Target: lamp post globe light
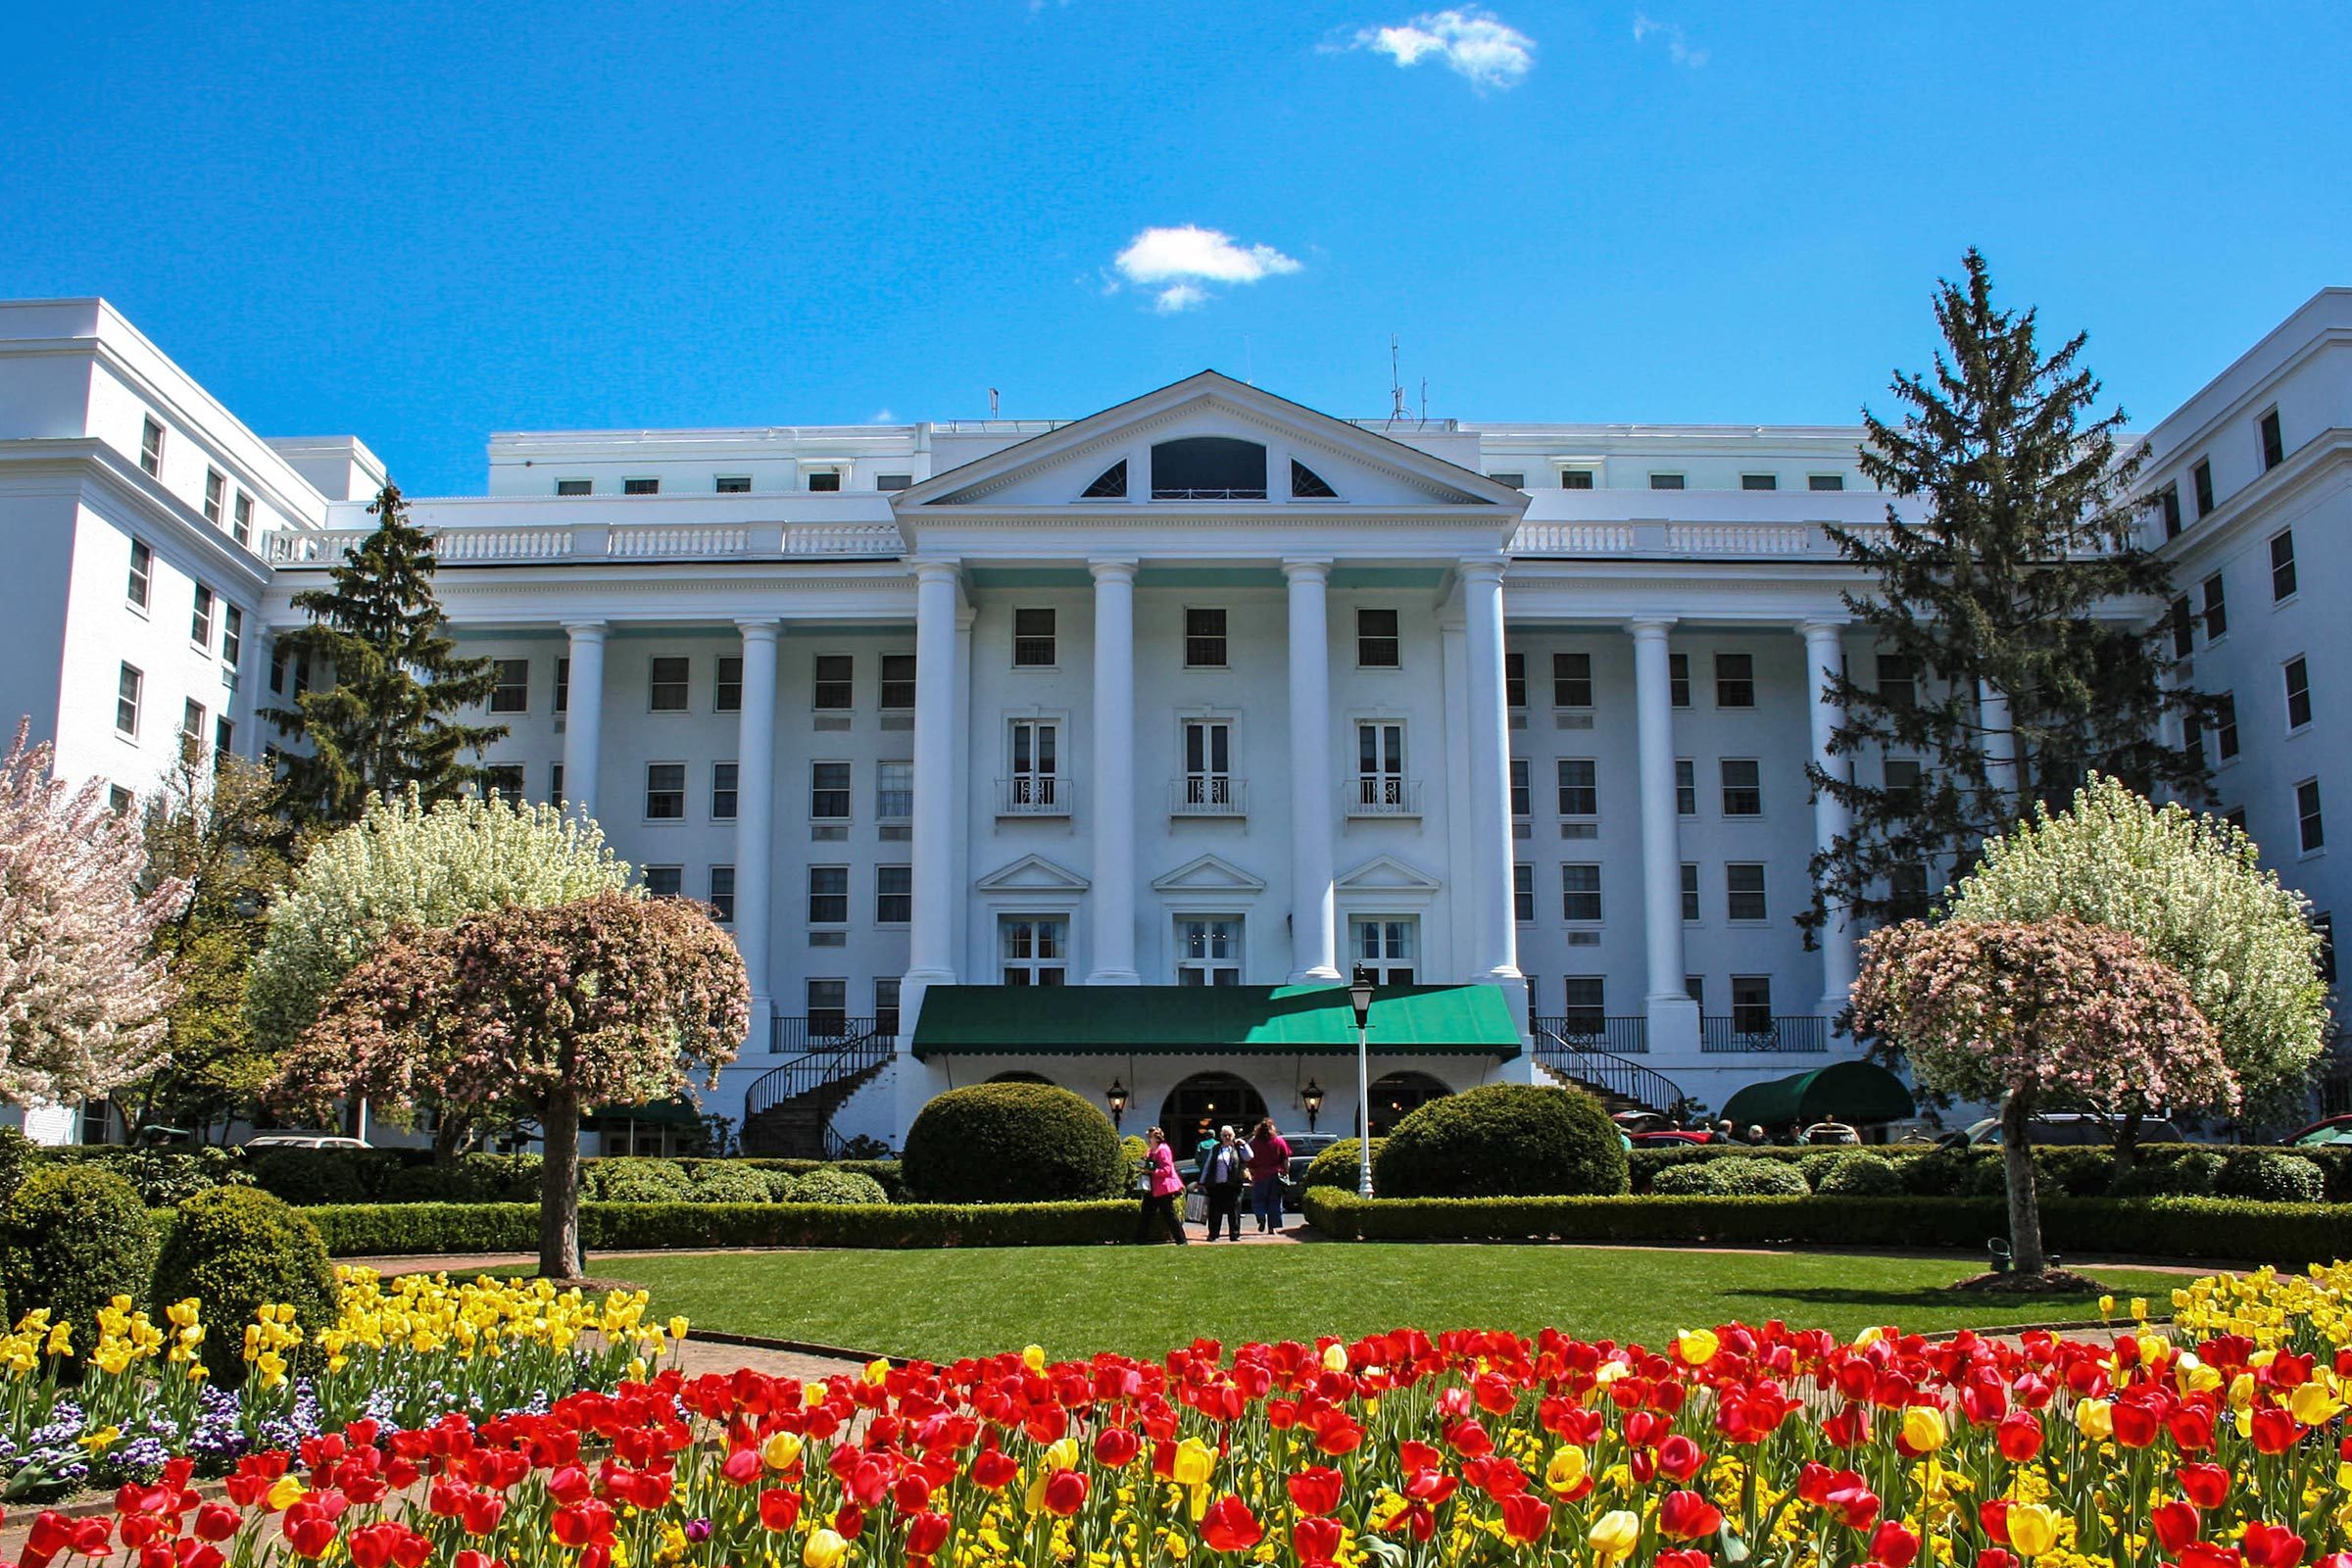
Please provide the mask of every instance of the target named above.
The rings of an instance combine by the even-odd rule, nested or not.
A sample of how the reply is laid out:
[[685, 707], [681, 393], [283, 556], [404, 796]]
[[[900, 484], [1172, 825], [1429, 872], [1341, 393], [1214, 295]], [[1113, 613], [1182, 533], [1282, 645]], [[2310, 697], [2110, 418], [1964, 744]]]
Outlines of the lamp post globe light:
[[1130, 1103], [1130, 1093], [1120, 1080], [1114, 1077], [1113, 1083], [1105, 1092], [1105, 1098], [1114, 1125], [1114, 1130], [1122, 1129], [1124, 1113]]
[[1358, 1103], [1358, 1196], [1367, 1200], [1373, 1196], [1372, 1165], [1369, 1132], [1368, 1018], [1373, 996], [1374, 984], [1370, 969], [1358, 964], [1353, 971], [1348, 993], [1357, 1033]]
[[1300, 1093], [1301, 1105], [1308, 1120], [1310, 1133], [1314, 1132], [1326, 1093], [1315, 1079], [1311, 1078]]

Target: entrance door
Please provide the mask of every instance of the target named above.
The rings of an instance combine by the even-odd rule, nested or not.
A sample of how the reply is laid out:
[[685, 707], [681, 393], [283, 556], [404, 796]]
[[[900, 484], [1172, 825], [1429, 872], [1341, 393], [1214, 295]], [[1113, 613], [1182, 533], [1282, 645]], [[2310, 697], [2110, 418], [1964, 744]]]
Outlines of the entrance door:
[[1233, 1125], [1238, 1136], [1246, 1138], [1251, 1126], [1267, 1112], [1260, 1094], [1245, 1080], [1231, 1073], [1213, 1072], [1196, 1075], [1179, 1083], [1163, 1101], [1158, 1122], [1166, 1134], [1179, 1162], [1191, 1158], [1201, 1140], [1213, 1138], [1219, 1125]]

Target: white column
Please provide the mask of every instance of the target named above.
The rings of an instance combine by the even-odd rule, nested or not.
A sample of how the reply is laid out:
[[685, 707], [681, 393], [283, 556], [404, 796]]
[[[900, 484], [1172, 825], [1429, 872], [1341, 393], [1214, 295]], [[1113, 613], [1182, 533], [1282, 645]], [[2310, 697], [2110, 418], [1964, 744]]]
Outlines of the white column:
[[1332, 789], [1330, 683], [1326, 593], [1331, 563], [1327, 560], [1285, 560], [1282, 567], [1288, 583], [1288, 626], [1291, 802], [1293, 983], [1339, 980], [1335, 928], [1333, 819], [1337, 808]]
[[2016, 758], [2016, 739], [2012, 724], [2011, 708], [2007, 694], [1987, 681], [1978, 681], [1978, 701], [1981, 741], [1987, 783], [2008, 808], [2014, 809], [2019, 786]]
[[956, 982], [954, 948], [956, 771], [960, 764], [956, 753], [956, 633], [958, 566], [953, 561], [925, 561], [914, 564], [917, 586], [917, 685], [913, 739], [912, 904], [909, 939], [909, 967], [902, 982], [901, 1012], [903, 1034], [910, 1035], [927, 986]]
[[601, 621], [566, 623], [569, 660], [564, 751], [564, 792], [568, 805], [590, 818], [597, 816], [607, 624]]
[[735, 859], [735, 938], [749, 974], [752, 995], [750, 1051], [766, 1050], [774, 996], [770, 985], [776, 700], [780, 626], [775, 620], [740, 620], [743, 660], [737, 752], [737, 807]]
[[1656, 1054], [1695, 1054], [1699, 1044], [1698, 1010], [1686, 992], [1684, 954], [1669, 637], [1672, 617], [1645, 617], [1629, 623], [1635, 645], [1642, 891], [1647, 993], [1645, 998], [1649, 1051]]
[[1471, 853], [1468, 869], [1476, 937], [1472, 980], [1503, 985], [1517, 1014], [1525, 1005], [1525, 988], [1515, 956], [1515, 925], [1512, 883], [1514, 851], [1509, 805], [1508, 749], [1502, 576], [1504, 564], [1494, 559], [1463, 562], [1459, 568], [1465, 604]]
[[1135, 965], [1135, 829], [1137, 810], [1134, 771], [1134, 581], [1138, 564], [1130, 559], [1090, 561], [1094, 583], [1094, 632], [1092, 864], [1093, 960], [1088, 985], [1135, 985], [1141, 981]]
[[[1836, 780], [1851, 782], [1851, 756], [1833, 756], [1831, 746], [1841, 712], [1835, 699], [1833, 677], [1842, 669], [1844, 622], [1837, 620], [1806, 621], [1800, 628], [1805, 647], [1813, 763]], [[1843, 907], [1831, 907], [1819, 935], [1822, 953], [1823, 990], [1820, 1007], [1822, 1016], [1835, 1017], [1846, 1007], [1857, 969], [1855, 933]], [[1816, 852], [1826, 853], [1851, 830], [1851, 810], [1828, 789], [1815, 788], [1813, 805]]]

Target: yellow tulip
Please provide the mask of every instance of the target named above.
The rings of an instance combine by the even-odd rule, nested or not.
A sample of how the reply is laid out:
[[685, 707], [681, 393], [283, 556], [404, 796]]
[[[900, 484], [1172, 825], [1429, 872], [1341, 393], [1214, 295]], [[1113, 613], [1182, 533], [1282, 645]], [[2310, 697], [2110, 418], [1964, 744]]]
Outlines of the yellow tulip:
[[1719, 1348], [1719, 1338], [1711, 1331], [1704, 1329], [1679, 1331], [1677, 1335], [1677, 1350], [1680, 1357], [1686, 1364], [1694, 1367], [1705, 1366], [1716, 1354]]
[[887, 1359], [878, 1357], [866, 1364], [863, 1373], [864, 1382], [868, 1385], [877, 1387], [883, 1384], [890, 1369], [890, 1364]]
[[2109, 1401], [2098, 1399], [2082, 1399], [2075, 1407], [2075, 1420], [2078, 1430], [2082, 1435], [2094, 1441], [2105, 1441], [2112, 1436], [2112, 1413]]
[[2293, 1390], [2287, 1400], [2289, 1410], [2296, 1420], [2307, 1426], [2320, 1426], [2343, 1409], [2343, 1405], [2322, 1385], [2316, 1382], [2302, 1384]]
[[1639, 1542], [1642, 1523], [1638, 1513], [1619, 1508], [1604, 1514], [1592, 1525], [1589, 1533], [1588, 1544], [1597, 1562], [1613, 1562], [1630, 1555]]
[[2033, 1559], [2050, 1550], [2056, 1540], [2056, 1517], [2047, 1506], [2037, 1503], [2020, 1503], [2012, 1505], [2007, 1514], [2007, 1527], [2011, 1544], [2022, 1556]]
[[1021, 1359], [1026, 1367], [1033, 1372], [1043, 1372], [1048, 1362], [1043, 1348], [1033, 1343], [1024, 1348]]
[[1348, 1355], [1345, 1348], [1336, 1343], [1325, 1348], [1322, 1353], [1321, 1363], [1325, 1372], [1342, 1373], [1348, 1369]]
[[272, 1485], [265, 1496], [269, 1506], [273, 1511], [282, 1511], [303, 1497], [306, 1488], [297, 1476], [289, 1474], [279, 1477]]
[[670, 1317], [668, 1324], [669, 1335], [673, 1340], [684, 1341], [689, 1335], [689, 1319], [682, 1315]]
[[1563, 1496], [1576, 1490], [1586, 1477], [1588, 1465], [1587, 1455], [1581, 1446], [1571, 1444], [1561, 1446], [1553, 1453], [1546, 1467], [1544, 1482], [1547, 1489]]
[[819, 1528], [810, 1534], [803, 1548], [802, 1561], [804, 1568], [839, 1568], [849, 1555], [849, 1543], [831, 1528]]
[[1913, 1404], [1904, 1410], [1901, 1431], [1904, 1442], [1911, 1448], [1920, 1452], [1932, 1452], [1942, 1447], [1948, 1435], [1941, 1411], [1934, 1406]]
[[1216, 1453], [1214, 1449], [1196, 1438], [1187, 1438], [1178, 1445], [1173, 1460], [1171, 1475], [1177, 1485], [1185, 1487], [1204, 1487], [1215, 1467]]
[[800, 1458], [803, 1448], [802, 1439], [796, 1434], [780, 1430], [765, 1440], [760, 1450], [762, 1463], [769, 1469], [779, 1471], [788, 1470]]

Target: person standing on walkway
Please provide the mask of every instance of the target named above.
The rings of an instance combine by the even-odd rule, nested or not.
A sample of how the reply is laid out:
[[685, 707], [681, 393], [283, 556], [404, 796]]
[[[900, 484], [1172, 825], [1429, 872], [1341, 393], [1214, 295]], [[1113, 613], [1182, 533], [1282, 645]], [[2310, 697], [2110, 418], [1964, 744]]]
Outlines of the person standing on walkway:
[[1248, 1142], [1248, 1166], [1250, 1205], [1260, 1233], [1280, 1234], [1282, 1227], [1284, 1184], [1292, 1154], [1291, 1147], [1279, 1134], [1270, 1115], [1255, 1125]]
[[1173, 1154], [1161, 1128], [1153, 1125], [1146, 1136], [1145, 1179], [1135, 1240], [1139, 1245], [1152, 1240], [1163, 1227], [1177, 1245], [1184, 1245], [1188, 1240], [1177, 1204], [1185, 1187], [1176, 1170]]
[[1239, 1241], [1239, 1209], [1249, 1171], [1250, 1146], [1238, 1140], [1231, 1125], [1219, 1127], [1216, 1144], [1200, 1167], [1200, 1180], [1206, 1196], [1208, 1238], [1211, 1242], [1219, 1238], [1220, 1220], [1231, 1240]]

